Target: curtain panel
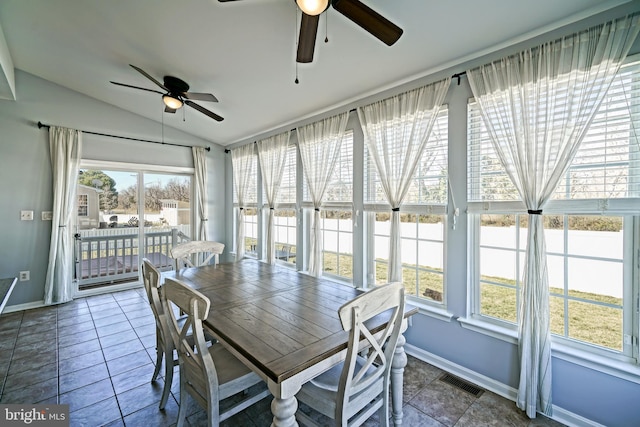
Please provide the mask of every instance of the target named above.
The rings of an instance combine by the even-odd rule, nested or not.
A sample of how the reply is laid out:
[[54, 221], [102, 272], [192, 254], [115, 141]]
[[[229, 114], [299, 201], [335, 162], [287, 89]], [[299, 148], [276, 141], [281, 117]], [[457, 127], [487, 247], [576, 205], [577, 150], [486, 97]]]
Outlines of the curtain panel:
[[290, 131], [277, 135], [257, 142], [258, 156], [266, 198], [269, 209], [267, 229], [267, 252], [266, 252], [268, 264], [275, 264], [276, 260], [275, 239], [275, 210], [277, 206], [277, 200], [287, 157], [287, 152], [290, 136]]
[[392, 97], [357, 109], [358, 116], [363, 130], [365, 142], [379, 175], [384, 193], [392, 209], [389, 246], [389, 270], [388, 281], [393, 282], [402, 282], [400, 223], [400, 207], [410, 187], [414, 174], [425, 148], [450, 84], [451, 77], [433, 84]]
[[634, 14], [534, 48], [467, 72], [472, 91], [497, 154], [527, 207], [529, 219], [524, 275], [519, 310], [520, 380], [516, 404], [531, 418], [535, 418], [537, 410], [549, 416], [552, 411], [550, 322], [546, 250], [542, 212], [574, 156], [598, 108], [638, 33], [639, 28], [638, 15]]
[[72, 300], [76, 291], [74, 279], [74, 232], [73, 227], [75, 220], [77, 185], [82, 144], [82, 133], [77, 130], [51, 126], [49, 130], [49, 141], [52, 170], [53, 191], [52, 226], [48, 265], [45, 282], [44, 299], [45, 305], [59, 304]]
[[233, 178], [237, 196], [239, 209], [237, 214], [236, 247], [236, 260], [240, 260], [244, 258], [245, 254], [245, 229], [244, 212], [246, 200], [245, 197], [251, 184], [252, 170], [254, 158], [254, 144], [248, 144], [232, 150], [231, 150], [233, 174]]
[[320, 276], [322, 271], [322, 253], [320, 229], [320, 209], [337, 160], [339, 156], [342, 141], [346, 128], [349, 112], [344, 113], [312, 124], [297, 128], [298, 143], [305, 175], [314, 209], [314, 214], [312, 218], [308, 272], [314, 276]]
[[192, 147], [192, 151], [195, 173], [194, 172], [195, 184], [195, 190], [198, 207], [198, 218], [199, 222], [198, 227], [198, 233], [196, 238], [202, 240], [207, 240], [207, 205], [208, 201], [207, 196], [207, 173], [206, 152], [206, 148], [202, 147]]

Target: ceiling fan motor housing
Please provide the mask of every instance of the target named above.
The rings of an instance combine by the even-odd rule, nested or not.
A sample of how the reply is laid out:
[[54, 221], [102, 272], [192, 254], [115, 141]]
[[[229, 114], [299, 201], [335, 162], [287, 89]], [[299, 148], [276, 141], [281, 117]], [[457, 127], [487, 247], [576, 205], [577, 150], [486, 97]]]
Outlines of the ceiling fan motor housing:
[[170, 76], [164, 76], [164, 86], [169, 90], [170, 94], [175, 95], [181, 95], [189, 91], [189, 85], [184, 81], [176, 77]]

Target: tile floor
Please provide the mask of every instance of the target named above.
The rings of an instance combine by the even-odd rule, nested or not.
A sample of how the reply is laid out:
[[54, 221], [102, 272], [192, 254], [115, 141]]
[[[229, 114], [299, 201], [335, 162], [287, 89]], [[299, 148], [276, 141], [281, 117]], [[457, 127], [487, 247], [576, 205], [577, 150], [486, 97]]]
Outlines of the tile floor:
[[[0, 317], [0, 403], [33, 403], [70, 404], [70, 426], [170, 426], [176, 423], [179, 397], [178, 379], [174, 377], [173, 394], [164, 412], [157, 409], [163, 386], [161, 378], [154, 384], [150, 383], [155, 357], [155, 329], [154, 320], [142, 288], [79, 299], [63, 305], [7, 314]], [[561, 426], [554, 421], [541, 417], [531, 421], [510, 401], [486, 391], [478, 398], [438, 380], [443, 371], [409, 356], [404, 385], [404, 425], [425, 427], [506, 426]], [[225, 421], [224, 426], [267, 426], [271, 424], [270, 397]], [[188, 424], [192, 426], [206, 425], [206, 414], [191, 402]], [[366, 425], [380, 425], [373, 417]]]

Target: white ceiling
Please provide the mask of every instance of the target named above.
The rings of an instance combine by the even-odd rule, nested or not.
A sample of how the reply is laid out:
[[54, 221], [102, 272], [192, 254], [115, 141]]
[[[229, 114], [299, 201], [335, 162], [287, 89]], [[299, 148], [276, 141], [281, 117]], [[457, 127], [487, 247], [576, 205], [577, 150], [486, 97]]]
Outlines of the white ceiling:
[[[404, 29], [404, 34], [394, 46], [388, 47], [331, 8], [321, 18], [313, 63], [297, 65], [300, 84], [295, 84], [296, 7], [293, 0], [247, 0], [223, 3], [210, 0], [0, 0], [0, 24], [14, 67], [60, 85], [157, 121], [162, 122], [162, 104], [160, 95], [111, 85], [109, 80], [157, 90], [153, 83], [127, 65], [137, 65], [160, 81], [164, 75], [172, 75], [187, 81], [194, 92], [212, 92], [220, 103], [199, 103], [225, 118], [224, 122], [217, 122], [190, 108], [173, 115], [164, 114], [164, 124], [218, 144], [228, 145], [264, 134], [387, 89], [453, 66], [627, 2], [619, 0], [364, 0], [362, 1]], [[326, 17], [329, 42], [324, 43]]]

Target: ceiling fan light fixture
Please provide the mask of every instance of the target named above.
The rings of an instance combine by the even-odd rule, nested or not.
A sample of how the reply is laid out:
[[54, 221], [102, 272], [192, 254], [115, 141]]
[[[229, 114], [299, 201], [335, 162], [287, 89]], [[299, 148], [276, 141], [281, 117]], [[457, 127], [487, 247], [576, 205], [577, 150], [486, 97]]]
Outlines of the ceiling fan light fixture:
[[328, 6], [329, 0], [296, 0], [296, 3], [302, 12], [306, 14], [311, 16], [315, 16], [321, 14], [325, 10], [326, 10]]
[[170, 108], [176, 110], [182, 107], [183, 103], [180, 99], [171, 95], [167, 94], [164, 94], [162, 98], [165, 105]]

